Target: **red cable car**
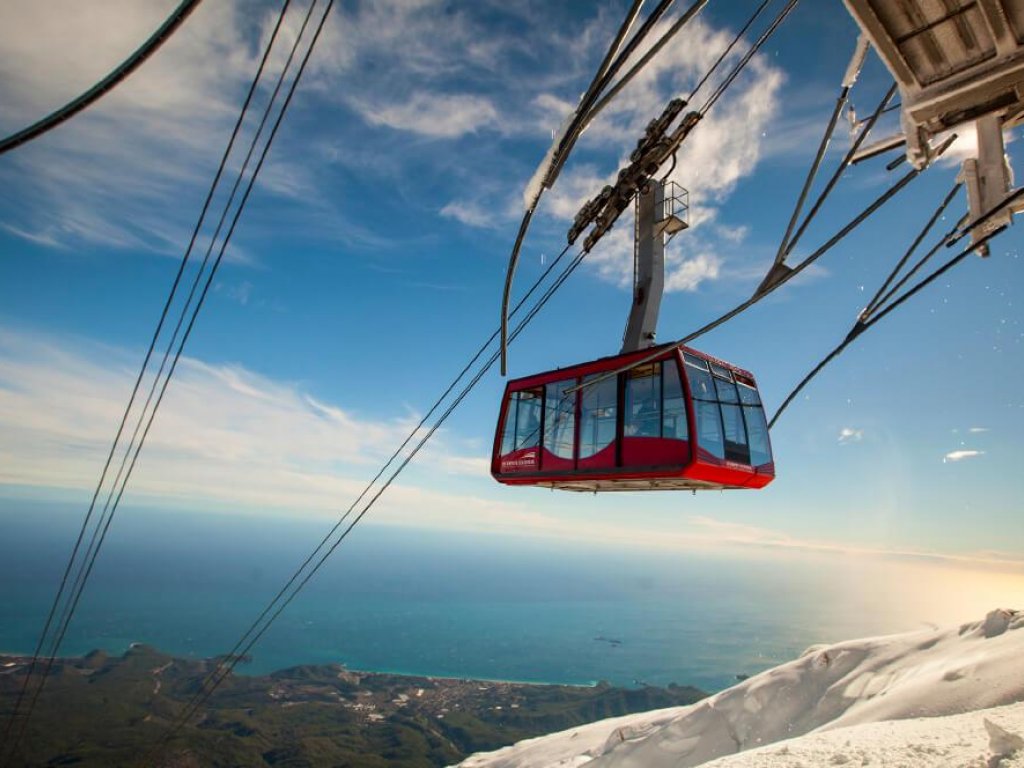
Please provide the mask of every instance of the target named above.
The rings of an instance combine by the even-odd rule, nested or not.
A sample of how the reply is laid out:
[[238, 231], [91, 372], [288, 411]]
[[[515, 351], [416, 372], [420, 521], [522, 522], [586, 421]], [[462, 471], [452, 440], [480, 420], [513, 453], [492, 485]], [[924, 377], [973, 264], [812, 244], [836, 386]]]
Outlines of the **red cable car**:
[[667, 346], [663, 355], [624, 371], [607, 376], [657, 352], [650, 348], [510, 381], [505, 389], [492, 456], [491, 472], [497, 481], [511, 485], [529, 485], [578, 491], [735, 489], [765, 487], [775, 476], [766, 419], [752, 373], [685, 347]]
[[[774, 479], [775, 473], [766, 418], [752, 373], [688, 348], [674, 344], [652, 347], [664, 284], [664, 237], [687, 228], [681, 216], [687, 207], [685, 189], [667, 196], [665, 183], [649, 180], [636, 195], [634, 299], [619, 355], [510, 381], [506, 386], [493, 445], [491, 473], [500, 483], [586, 491], [688, 490], [762, 488]], [[507, 300], [515, 264], [514, 252], [506, 281]]]

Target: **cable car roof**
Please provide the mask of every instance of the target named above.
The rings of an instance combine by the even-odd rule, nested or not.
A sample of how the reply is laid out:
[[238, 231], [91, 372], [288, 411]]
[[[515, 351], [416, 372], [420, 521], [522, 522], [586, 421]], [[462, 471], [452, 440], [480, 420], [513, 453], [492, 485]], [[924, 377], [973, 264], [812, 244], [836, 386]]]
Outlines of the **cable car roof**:
[[756, 385], [756, 379], [751, 372], [699, 350], [673, 343], [666, 343], [623, 354], [616, 354], [579, 364], [551, 369], [508, 381], [508, 388], [517, 389], [551, 380], [560, 376], [572, 378], [605, 372], [614, 367], [644, 358], [662, 350], [668, 355], [675, 349], [695, 356], [726, 369]]

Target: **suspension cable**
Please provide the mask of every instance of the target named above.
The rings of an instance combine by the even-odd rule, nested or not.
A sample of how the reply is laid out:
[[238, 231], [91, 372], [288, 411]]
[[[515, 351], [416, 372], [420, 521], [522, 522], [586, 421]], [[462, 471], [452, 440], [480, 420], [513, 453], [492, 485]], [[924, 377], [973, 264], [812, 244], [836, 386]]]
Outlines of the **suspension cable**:
[[883, 97], [835, 171], [815, 201], [810, 210], [791, 239], [786, 243], [782, 252], [784, 260], [793, 250], [850, 164], [853, 157], [874, 126], [881, 115], [883, 110], [896, 93], [897, 85], [894, 83]]
[[[495, 351], [491, 355], [389, 476], [340, 534], [334, 537], [387, 468], [402, 452], [465, 375], [499, 336], [499, 330], [495, 330], [422, 419], [326, 535], [225, 657], [226, 661], [219, 664], [201, 683], [200, 688], [175, 719], [168, 731], [149, 754], [150, 759], [162, 749], [203, 705], [230, 674], [240, 659], [246, 655], [368, 512], [406, 467], [500, 358], [500, 351]], [[582, 262], [586, 254], [581, 250], [531, 308], [510, 335], [510, 340], [515, 340]], [[516, 314], [569, 250], [567, 245], [514, 308], [512, 314]], [[326, 546], [313, 568], [303, 574], [308, 566]]]
[[691, 91], [687, 99], [687, 103], [691, 102], [700, 90], [731, 52], [764, 10], [773, 0], [763, 0], [758, 7], [720, 55]]
[[849, 93], [858, 75], [867, 51], [867, 38], [861, 34], [858, 40], [831, 115], [803, 185], [775, 258], [775, 265], [781, 265], [790, 251], [787, 247], [791, 236], [799, 218], [832, 138], [839, 118], [848, 100]]
[[607, 91], [588, 113], [584, 126], [588, 125], [647, 65], [678, 32], [704, 8], [709, 0], [697, 0], [676, 19], [665, 33], [652, 45], [629, 71], [620, 78], [618, 82]]
[[269, 117], [272, 105], [276, 102], [280, 89], [290, 69], [296, 52], [318, 0], [314, 0], [309, 7], [253, 138], [220, 217], [215, 231], [209, 243], [173, 333], [153, 382], [116, 476], [108, 495], [100, 518], [85, 556], [88, 567], [80, 569], [71, 593], [75, 597], [65, 608], [65, 614], [58, 626], [62, 628], [51, 649], [48, 669], [56, 655], [88, 577], [118, 505], [111, 503], [117, 491], [117, 503], [126, 488], [131, 467], [125, 475], [129, 457], [133, 457], [131, 466], [141, 450], [141, 441], [136, 442], [144, 423], [143, 440], [154, 418], [160, 399], [147, 420], [146, 415], [161, 380], [165, 390], [171, 375], [161, 378], [210, 258], [235, 197]]
[[[706, 114], [742, 72], [753, 57], [787, 17], [795, 7], [799, 0], [790, 0], [765, 31], [759, 37], [722, 83], [719, 84], [700, 111], [701, 116]], [[760, 14], [760, 8], [756, 13]]]
[[[508, 313], [512, 287], [521, 249], [544, 188], [552, 184], [566, 161], [585, 124], [586, 117], [596, 99], [655, 24], [674, 0], [661, 0], [630, 40], [623, 47], [622, 40], [635, 19], [642, 3], [635, 1], [607, 53], [598, 72], [577, 108], [572, 120], [558, 143], [538, 190], [524, 213], [510, 254], [502, 296], [500, 342], [501, 374], [505, 376], [507, 369]], [[619, 52], [609, 64], [612, 51]]]
[[[537, 203], [539, 194], [524, 216], [511, 254], [504, 287], [501, 312], [500, 369], [502, 377], [507, 373], [508, 306], [512, 284], [521, 246]], [[743, 70], [755, 54], [793, 9], [799, 0], [790, 0], [780, 13], [706, 102], [699, 115], [698, 119], [708, 111]], [[628, 57], [639, 40], [653, 25], [657, 13], [667, 7], [667, 2], [662, 2], [652, 13], [610, 69], [609, 78], [614, 72], [615, 66]], [[757, 9], [730, 46], [723, 53], [695, 89], [694, 94], [718, 66], [746, 30], [760, 14], [769, 0], [763, 0], [761, 6]], [[568, 146], [563, 139], [562, 146], [567, 146], [566, 151], [557, 153], [552, 166], [557, 173], [568, 157]], [[574, 124], [581, 119], [582, 108], [574, 119]], [[680, 133], [680, 141], [689, 133], [688, 129]]]
[[589, 94], [589, 100], [581, 102], [570, 126], [560, 144], [546, 178], [549, 185], [554, 182], [568, 158], [570, 152], [589, 121], [589, 117], [595, 101], [601, 94], [625, 63], [647, 37], [655, 25], [666, 12], [675, 0], [661, 0], [644, 20], [637, 32], [623, 45], [614, 60]]
[[947, 247], [953, 247], [965, 237], [972, 233], [974, 229], [983, 224], [1012, 204], [1024, 195], [1024, 187], [1021, 187], [1005, 197], [1003, 201], [977, 218], [964, 225], [959, 233], [947, 243]]
[[626, 37], [635, 22], [644, 3], [644, 0], [634, 0], [616, 34], [584, 95], [580, 100], [581, 104], [592, 100], [600, 83], [619, 52]]
[[[80, 588], [73, 596], [67, 614], [67, 620], [54, 643], [47, 666], [47, 672], [51, 667], [77, 605], [114, 516], [156, 414], [212, 282], [215, 273], [221, 261], [275, 136], [289, 105], [312, 49], [312, 46], [306, 53], [296, 78], [293, 82], [258, 162], [249, 181], [207, 280], [167, 375], [141, 438], [134, 452], [123, 481], [100, 533], [91, 557], [80, 573]], [[45, 674], [37, 687], [21, 731], [22, 736], [46, 679]], [[331, 0], [313, 39], [314, 45], [332, 4]], [[268, 112], [272, 106], [271, 101], [267, 106]]]
[[[286, 98], [277, 117], [252, 175], [249, 179], [238, 207], [201, 291], [198, 301], [172, 360], [172, 364], [162, 384], [156, 402], [133, 454], [123, 481], [112, 506], [103, 534], [105, 536], [121, 500], [146, 438], [184, 350], [226, 250], [275, 137], [310, 56], [335, 0], [328, 0], [327, 8], [320, 20], [310, 47], [306, 51], [297, 74], [290, 85]], [[319, 0], [314, 0], [310, 7], [314, 7]]]
[[[391, 455], [335, 524], [298, 568], [229, 652], [224, 655], [228, 658], [243, 655], [242, 647], [252, 633], [256, 632], [260, 624], [277, 604], [310, 564], [333, 537], [358, 505], [424, 426], [465, 376], [497, 338], [500, 332], [496, 329], [482, 345]], [[533, 284], [512, 310], [511, 316], [515, 316], [568, 252], [570, 246], [566, 246]], [[207, 676], [201, 687], [205, 687], [217, 674], [216, 669]]]
[[802, 390], [832, 361], [837, 357], [864, 332], [875, 325], [894, 310], [965, 259], [978, 248], [991, 240], [1006, 229], [1008, 225], [1002, 225], [966, 248], [902, 295], [891, 304], [867, 321], [858, 321], [840, 344], [836, 347], [811, 370], [785, 399], [769, 422], [769, 429], [772, 429], [779, 418]]
[[0, 745], [7, 744], [14, 722], [18, 715], [31, 679], [34, 673], [72, 570], [76, 561], [100, 493], [150, 361], [200, 231], [249, 107], [266, 65], [271, 47], [276, 39], [291, 0], [284, 0], [283, 6], [257, 71], [251, 83], [210, 187], [182, 258], [135, 382], [127, 405], [123, 413], [114, 439], [109, 450], [81, 527], [65, 568], [57, 591], [33, 653], [32, 659], [10, 716], [7, 721]]
[[92, 105], [130, 75], [161, 47], [174, 33], [203, 0], [183, 0], [158, 29], [134, 53], [107, 76], [72, 101], [33, 124], [5, 138], [0, 141], [0, 155], [32, 140], [46, 133]]
[[956, 231], [956, 227], [942, 238], [937, 246], [930, 251], [887, 293], [886, 292], [906, 263], [930, 232], [934, 226], [944, 213], [962, 186], [962, 182], [956, 182], [909, 247], [872, 298], [862, 311], [859, 318], [866, 321], [879, 306], [883, 304], [939, 250], [943, 244], [949, 240]]

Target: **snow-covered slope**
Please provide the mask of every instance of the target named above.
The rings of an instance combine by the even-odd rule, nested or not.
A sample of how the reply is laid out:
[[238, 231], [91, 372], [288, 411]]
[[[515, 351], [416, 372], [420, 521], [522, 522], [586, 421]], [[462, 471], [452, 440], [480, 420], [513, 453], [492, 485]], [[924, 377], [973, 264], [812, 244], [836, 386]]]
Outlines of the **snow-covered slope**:
[[885, 721], [816, 732], [805, 736], [721, 758], [705, 764], [703, 768], [810, 768], [818, 766], [876, 766], [880, 768], [996, 768], [1024, 768], [1024, 740], [1016, 734], [1024, 733], [1024, 703], [949, 716]]
[[[538, 768], [553, 766], [687, 768], [748, 750], [757, 750], [713, 763], [717, 766], [784, 765], [777, 750], [827, 750], [854, 737], [869, 742], [891, 732], [893, 750], [903, 736], [909, 740], [903, 764], [877, 758], [874, 764], [939, 765], [1024, 765], [1013, 739], [1024, 736], [1024, 707], [1004, 707], [1024, 700], [1024, 611], [995, 610], [983, 620], [944, 630], [928, 630], [813, 647], [798, 659], [765, 672], [694, 705], [617, 718], [523, 742], [493, 753], [474, 755], [461, 764], [467, 768]], [[931, 733], [929, 747], [970, 750], [981, 763], [959, 762], [927, 752], [915, 752], [920, 734]], [[992, 737], [986, 729], [985, 717], [1006, 736]], [[781, 745], [775, 743], [815, 731], [814, 736]], [[818, 765], [813, 759], [794, 758], [789, 764]], [[840, 764], [854, 756], [833, 750]], [[770, 759], [761, 747], [774, 743]], [[887, 721], [932, 718], [894, 724]], [[973, 713], [961, 719], [944, 717]]]

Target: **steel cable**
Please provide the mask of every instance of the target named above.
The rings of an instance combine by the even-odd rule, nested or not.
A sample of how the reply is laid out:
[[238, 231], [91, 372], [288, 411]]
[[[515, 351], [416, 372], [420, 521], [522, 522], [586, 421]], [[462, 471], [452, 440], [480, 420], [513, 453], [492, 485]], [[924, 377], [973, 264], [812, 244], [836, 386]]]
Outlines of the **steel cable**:
[[[496, 329], [397, 449], [279, 592], [264, 609], [229, 653], [225, 654], [226, 662], [220, 664], [208, 675], [156, 747], [149, 754], [149, 758], [159, 752], [196, 713], [230, 674], [240, 659], [247, 655], [270, 627], [363, 518], [406, 467], [500, 358], [500, 351], [494, 352], [421, 438], [332, 544], [328, 545], [386, 470], [404, 450], [475, 363], [500, 335]], [[581, 263], [587, 253], [580, 251], [531, 308], [509, 336], [514, 341]], [[569, 250], [567, 245], [514, 308], [513, 316], [519, 311]], [[323, 548], [327, 548], [308, 572], [302, 574]]]
[[[697, 330], [669, 344], [678, 348], [722, 325], [756, 304], [809, 267], [900, 191], [921, 172], [916, 169], [912, 169], [894, 185], [888, 189], [827, 241], [777, 282], [766, 289], [757, 293], [724, 314], [706, 324]], [[570, 391], [574, 391], [592, 386], [619, 374], [651, 362], [665, 351], [663, 345], [658, 351], [620, 368], [597, 375], [586, 382], [575, 386]]]
[[[313, 1], [310, 6], [275, 87], [221, 215], [215, 232], [206, 250], [202, 264], [193, 281], [189, 294], [163, 358], [113, 484], [108, 495], [104, 508], [85, 556], [86, 567], [80, 570], [72, 591], [72, 599], [65, 608], [65, 615], [59, 625], [60, 633], [52, 645], [46, 670], [51, 668], [98, 554], [127, 485], [130, 474], [155, 415], [163, 394], [169, 383], [171, 372], [162, 381], [161, 394], [147, 420], [146, 414], [157, 388], [161, 383], [161, 377], [202, 277], [213, 249], [270, 113], [270, 109], [277, 97], [317, 2]], [[145, 426], [142, 439], [136, 445], [136, 440], [144, 422]], [[172, 372], [181, 353], [180, 347], [172, 367]], [[116, 490], [117, 500], [111, 504]], [[127, 465], [128, 470], [119, 486]], [[37, 698], [42, 687], [35, 692]], [[128, 466], [129, 455], [132, 462]], [[207, 284], [212, 278], [212, 271]]]
[[48, 132], [87, 108], [97, 101], [130, 75], [159, 49], [174, 33], [203, 0], [183, 0], [162, 25], [130, 57], [104, 78], [78, 97], [52, 113], [18, 132], [0, 140], [0, 155], [26, 143]]
[[[67, 620], [56, 640], [47, 667], [47, 671], [52, 667], [59, 646], [62, 641], [107, 534], [147, 436], [167, 389], [227, 247], [291, 100], [312, 50], [311, 46], [307, 51], [296, 77], [293, 81], [254, 171], [249, 180], [230, 227], [223, 241], [183, 336], [141, 437], [133, 453], [121, 486], [115, 498], [109, 515], [103, 525], [91, 558], [84, 567], [84, 572], [81, 579], [82, 587], [72, 597]], [[46, 680], [45, 674], [37, 687], [21, 730], [22, 735]], [[335, 0], [329, 0], [327, 9], [322, 18], [313, 39], [314, 46]], [[318, 0], [313, 0], [309, 12], [316, 6]], [[268, 112], [272, 106], [271, 101], [267, 106]], [[15, 749], [20, 739], [20, 735], [15, 742]], [[282, 79], [287, 70], [283, 70]]]
[[[509, 299], [519, 253], [538, 200], [539, 194], [524, 216], [512, 250], [506, 276], [501, 309], [501, 329], [500, 370], [503, 377], [507, 371], [507, 327]], [[760, 37], [704, 105], [701, 111], [701, 116], [709, 110], [747, 65], [754, 55], [788, 15], [799, 0], [790, 0], [766, 31]], [[615, 74], [614, 70], [622, 64], [657, 19], [670, 4], [663, 1], [652, 13], [609, 70], [608, 81]], [[745, 32], [759, 16], [771, 0], [762, 0], [761, 4], [691, 93], [691, 99], [726, 57]], [[552, 171], [556, 174], [566, 160], [572, 143], [566, 144], [564, 138], [553, 161]], [[581, 103], [573, 124], [584, 123], [585, 114]], [[683, 16], [688, 20], [694, 15], [688, 12]], [[698, 3], [690, 11], [699, 10]], [[576, 127], [577, 137], [582, 128]], [[673, 27], [672, 34], [679, 30]]]
[[[963, 250], [899, 297], [869, 320], [855, 324], [844, 340], [814, 367], [786, 397], [769, 422], [769, 429], [773, 428], [776, 422], [801, 391], [832, 361], [836, 358], [865, 331], [872, 327], [897, 308], [962, 261], [978, 248], [984, 245], [1006, 229], [1005, 225], [996, 229]], [[939, 244], [946, 244], [945, 239]]]
[[[0, 741], [0, 749], [5, 748], [14, 722], [18, 715], [26, 693], [65, 590], [94, 511], [112, 461], [156, 346], [207, 213], [259, 81], [265, 68], [270, 50], [277, 37], [283, 19], [291, 0], [284, 0], [283, 6], [276, 23], [266, 50], [249, 88], [237, 119], [179, 266], [135, 382], [127, 405], [123, 413], [113, 442], [108, 453], [86, 514], [61, 579], [57, 592], [46, 619], [13, 710], [7, 721], [3, 737]], [[49, 673], [49, 665], [43, 676]]]
[[[501, 375], [505, 376], [507, 369], [508, 311], [513, 281], [522, 245], [545, 185], [550, 186], [561, 170], [584, 127], [588, 114], [597, 98], [674, 0], [661, 0], [630, 40], [620, 49], [622, 38], [635, 19], [641, 3], [634, 2], [598, 72], [577, 108], [573, 118], [554, 153], [540, 189], [525, 212], [510, 254], [502, 296], [500, 342]], [[608, 64], [609, 55], [614, 49], [619, 51], [612, 62]]]
[[[701, 116], [705, 115], [742, 72], [753, 57], [787, 17], [795, 7], [799, 0], [789, 0], [770, 25], [759, 37], [722, 83], [718, 85], [700, 111]], [[754, 19], [761, 11], [760, 7], [755, 13]]]

